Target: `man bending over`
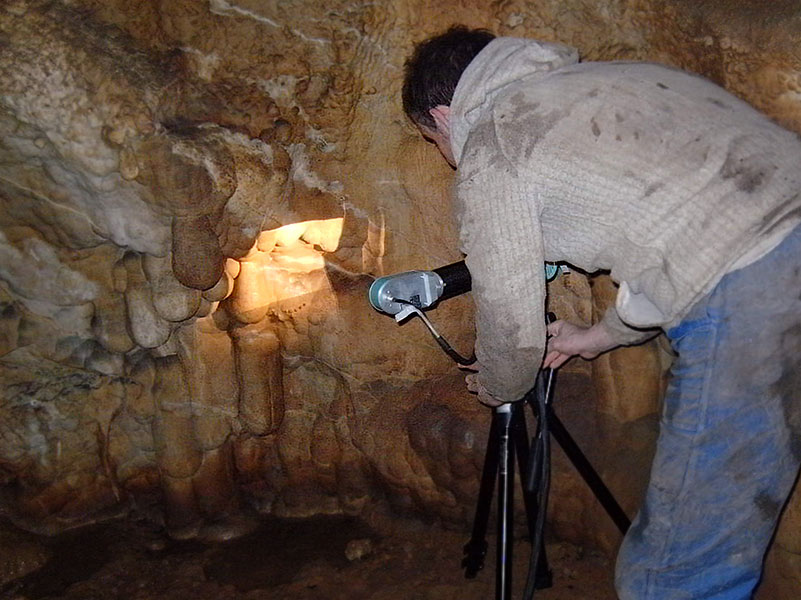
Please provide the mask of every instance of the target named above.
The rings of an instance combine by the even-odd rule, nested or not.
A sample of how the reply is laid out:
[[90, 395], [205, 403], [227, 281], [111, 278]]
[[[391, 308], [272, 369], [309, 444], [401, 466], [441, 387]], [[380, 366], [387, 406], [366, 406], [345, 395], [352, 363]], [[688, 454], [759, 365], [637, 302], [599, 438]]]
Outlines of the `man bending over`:
[[[658, 444], [645, 501], [624, 540], [618, 559], [616, 584], [621, 600], [748, 599], [760, 576], [763, 557], [797, 473], [801, 454], [801, 144], [797, 135], [782, 128], [728, 92], [701, 77], [661, 65], [633, 62], [579, 62], [575, 48], [520, 38], [496, 38], [487, 32], [455, 28], [419, 44], [406, 66], [403, 107], [425, 137], [435, 142], [456, 173], [455, 204], [476, 306], [478, 372], [468, 377], [468, 386], [487, 404], [517, 401], [531, 388], [540, 367], [558, 367], [575, 354], [590, 359], [617, 346], [640, 343], [662, 329], [678, 355], [666, 394]], [[615, 305], [590, 329], [558, 320], [546, 328], [544, 262], [566, 262], [586, 272], [608, 271], [619, 287]]]

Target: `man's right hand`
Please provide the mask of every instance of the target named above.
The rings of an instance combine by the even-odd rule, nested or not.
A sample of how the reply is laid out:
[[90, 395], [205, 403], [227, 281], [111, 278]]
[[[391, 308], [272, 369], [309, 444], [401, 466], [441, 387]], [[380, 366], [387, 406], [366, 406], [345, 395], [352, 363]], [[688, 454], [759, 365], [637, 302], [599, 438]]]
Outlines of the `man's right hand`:
[[543, 362], [543, 368], [558, 368], [574, 356], [580, 356], [585, 359], [593, 359], [603, 352], [610, 350], [618, 345], [612, 338], [611, 334], [599, 323], [589, 328], [575, 325], [566, 321], [558, 320], [548, 325], [547, 330], [548, 337], [545, 358]]

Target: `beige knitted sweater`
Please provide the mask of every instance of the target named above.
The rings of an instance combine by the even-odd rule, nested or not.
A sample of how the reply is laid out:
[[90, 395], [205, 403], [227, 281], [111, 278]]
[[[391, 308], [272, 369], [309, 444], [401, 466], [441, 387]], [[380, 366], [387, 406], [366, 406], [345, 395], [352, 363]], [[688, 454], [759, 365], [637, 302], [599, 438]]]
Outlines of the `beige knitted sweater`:
[[520, 398], [533, 384], [545, 347], [544, 305], [546, 296], [543, 261], [564, 261], [588, 273], [606, 269], [620, 286], [615, 308], [602, 321], [621, 344], [633, 343], [644, 338], [641, 328], [671, 328], [727, 272], [753, 262], [774, 247], [801, 219], [801, 143], [797, 135], [784, 129], [726, 91], [703, 78], [660, 65], [624, 62], [578, 63], [575, 49], [518, 38], [497, 38], [472, 61], [460, 80], [451, 105], [451, 141], [457, 165], [456, 200], [463, 249], [472, 278], [477, 314], [477, 357], [481, 366], [480, 381], [495, 397], [509, 402]]

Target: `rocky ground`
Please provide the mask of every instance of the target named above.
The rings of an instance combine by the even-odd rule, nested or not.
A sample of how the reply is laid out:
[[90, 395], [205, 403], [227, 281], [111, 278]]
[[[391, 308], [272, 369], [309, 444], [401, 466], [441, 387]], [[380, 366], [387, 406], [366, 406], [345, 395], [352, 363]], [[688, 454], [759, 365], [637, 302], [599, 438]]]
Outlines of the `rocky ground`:
[[[446, 531], [436, 527], [415, 526], [391, 537], [380, 536], [358, 521], [335, 516], [300, 520], [261, 520], [249, 534], [226, 542], [172, 542], [145, 523], [119, 522], [73, 532], [44, 542], [52, 558], [40, 569], [11, 583], [0, 591], [1, 600], [111, 600], [121, 598], [128, 600], [283, 600], [326, 599], [372, 600], [483, 600], [494, 597], [494, 557], [488, 555], [485, 569], [474, 579], [466, 580], [459, 566], [468, 531]], [[544, 600], [614, 600], [611, 562], [601, 554], [561, 542], [548, 542], [547, 549], [555, 581], [552, 588], [536, 592], [535, 597]], [[515, 547], [515, 598], [521, 598], [528, 558], [528, 545], [521, 541]]]

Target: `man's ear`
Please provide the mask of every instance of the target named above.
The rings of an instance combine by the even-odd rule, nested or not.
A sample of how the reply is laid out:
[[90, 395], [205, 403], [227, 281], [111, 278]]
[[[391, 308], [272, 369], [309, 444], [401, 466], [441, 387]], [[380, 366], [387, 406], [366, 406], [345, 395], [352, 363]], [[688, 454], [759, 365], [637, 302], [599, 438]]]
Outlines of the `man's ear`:
[[449, 136], [450, 134], [450, 120], [451, 110], [449, 105], [439, 105], [434, 108], [430, 109], [429, 113], [434, 120], [439, 133]]

